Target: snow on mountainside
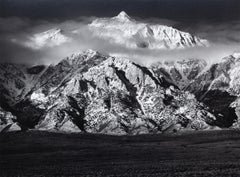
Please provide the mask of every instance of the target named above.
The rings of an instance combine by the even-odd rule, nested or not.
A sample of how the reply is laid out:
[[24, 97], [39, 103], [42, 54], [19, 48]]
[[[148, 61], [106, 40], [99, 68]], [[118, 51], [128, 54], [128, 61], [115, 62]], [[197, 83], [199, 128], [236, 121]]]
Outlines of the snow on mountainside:
[[[157, 76], [149, 69], [122, 58], [117, 58], [106, 56], [91, 50], [73, 55], [64, 59], [56, 65], [51, 65], [40, 71], [36, 68], [30, 69], [31, 73], [36, 73], [35, 77], [37, 81], [32, 87], [22, 100], [9, 108], [16, 117], [18, 123], [22, 129], [32, 128], [44, 130], [61, 131], [71, 131], [75, 132], [82, 131], [97, 133], [116, 134], [131, 134], [178, 131], [187, 129], [189, 130], [210, 129], [214, 123], [215, 118], [208, 110], [205, 106], [198, 102], [192, 94], [179, 90], [161, 76]], [[24, 76], [29, 74], [29, 70], [24, 70]], [[1, 91], [1, 97], [5, 98], [5, 94]], [[9, 106], [7, 101], [4, 106]]]
[[51, 47], [58, 46], [64, 43], [72, 41], [71, 40], [71, 38], [70, 38], [65, 35], [64, 34], [62, 30], [57, 28], [54, 28], [47, 31], [35, 34], [31, 37], [30, 37], [29, 41], [25, 42], [25, 45], [28, 47], [35, 49], [40, 49], [44, 47]]
[[14, 64], [6, 63], [4, 64], [0, 64], [0, 90], [2, 94], [0, 95], [4, 95], [4, 99], [7, 99], [10, 105], [15, 104], [20, 101], [25, 97], [27, 93], [31, 91], [31, 90], [38, 81], [38, 78], [40, 74], [44, 71], [45, 67], [46, 66], [40, 65], [42, 66], [34, 66], [29, 68], [29, 67], [24, 65], [18, 64]]
[[[33, 103], [48, 110], [46, 115], [37, 126], [38, 129], [56, 130], [68, 129], [64, 124], [71, 125], [70, 131], [75, 130], [78, 126], [78, 130], [96, 133], [119, 134], [127, 134], [148, 133], [152, 132], [177, 130], [185, 127], [189, 129], [203, 129], [211, 127], [205, 122], [214, 121], [214, 117], [206, 111], [203, 105], [199, 104], [191, 94], [185, 93], [175, 89], [166, 83], [160, 78], [156, 78], [148, 69], [133, 63], [128, 60], [110, 57], [98, 65], [90, 68], [88, 71], [82, 71], [77, 73], [70, 79], [60, 85], [50, 93], [44, 95], [44, 99], [38, 100], [39, 96], [32, 97]], [[45, 94], [40, 90], [35, 94]], [[75, 127], [70, 123], [74, 121]]]
[[231, 55], [223, 58], [221, 61], [210, 66], [207, 66], [206, 62], [202, 60], [194, 60], [194, 59], [172, 62], [156, 63], [152, 64], [151, 68], [156, 75], [162, 75], [170, 82], [182, 89], [190, 92], [194, 94], [198, 100], [208, 106], [217, 119], [216, 121], [216, 125], [226, 128], [231, 127], [240, 128], [240, 61], [240, 53], [235, 53]]
[[189, 85], [199, 74], [204, 71], [207, 66], [207, 62], [205, 60], [197, 59], [187, 59], [185, 60], [166, 62], [168, 61], [164, 62], [153, 63], [150, 67], [154, 72], [154, 73], [158, 75], [162, 75], [170, 82], [171, 82], [180, 88], [183, 89]]
[[212, 65], [210, 69], [200, 75], [196, 80], [196, 82], [191, 85], [190, 84], [189, 90], [194, 90], [198, 91], [200, 90], [204, 91], [215, 90], [217, 89], [222, 91], [226, 91], [232, 94], [233, 95], [239, 95], [240, 93], [240, 56], [236, 52], [235, 54], [228, 56], [224, 58], [218, 63]]
[[[84, 131], [97, 133], [118, 134], [130, 134], [171, 131], [190, 129], [201, 129], [210, 128], [210, 125], [216, 125], [220, 127], [230, 127], [239, 128], [240, 113], [240, 91], [239, 87], [240, 55], [236, 53], [227, 57], [223, 58], [221, 62], [214, 64], [210, 67], [206, 67], [206, 61], [197, 59], [191, 59], [173, 62], [154, 63], [149, 69], [122, 58], [117, 58], [103, 55], [93, 50], [88, 50], [73, 55], [66, 58], [55, 65], [29, 67], [24, 65], [14, 64], [1, 64], [0, 67], [1, 115], [8, 115], [12, 114], [8, 120], [1, 119], [1, 130], [17, 120], [17, 124], [23, 129], [32, 128], [46, 130], [69, 131], [77, 132]], [[198, 101], [203, 102], [209, 109], [200, 103]], [[195, 94], [197, 101], [195, 98], [192, 94]]]
[[209, 69], [198, 76], [186, 89], [191, 92], [195, 94], [198, 99], [203, 102], [207, 105], [215, 112], [215, 116], [217, 116], [219, 120], [219, 124], [223, 126], [230, 126], [236, 121], [240, 119], [238, 112], [239, 108], [238, 104], [234, 104], [235, 100], [239, 97], [240, 91], [240, 55], [237, 53], [233, 54], [224, 58], [218, 63], [212, 65]]
[[210, 45], [206, 39], [201, 39], [189, 33], [180, 31], [174, 28], [162, 25], [154, 25], [138, 22], [130, 18], [125, 12], [121, 12], [118, 16], [111, 18], [100, 18], [95, 20], [89, 25], [89, 29], [93, 32], [95, 36], [103, 39], [108, 40], [112, 43], [117, 44], [124, 46], [128, 48], [138, 48], [159, 49], [180, 49], [199, 46], [205, 47]]

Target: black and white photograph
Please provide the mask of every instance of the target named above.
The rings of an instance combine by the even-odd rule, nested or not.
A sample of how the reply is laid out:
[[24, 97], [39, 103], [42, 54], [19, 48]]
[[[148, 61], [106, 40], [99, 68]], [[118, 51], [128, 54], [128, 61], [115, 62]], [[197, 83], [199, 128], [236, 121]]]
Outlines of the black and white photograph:
[[212, 177], [240, 177], [240, 0], [0, 0], [0, 177]]

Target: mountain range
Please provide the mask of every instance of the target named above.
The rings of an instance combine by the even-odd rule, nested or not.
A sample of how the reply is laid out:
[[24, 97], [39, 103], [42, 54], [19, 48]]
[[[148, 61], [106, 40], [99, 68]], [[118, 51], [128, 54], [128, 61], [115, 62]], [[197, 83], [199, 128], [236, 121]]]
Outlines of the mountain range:
[[[112, 45], [122, 46], [127, 48], [134, 49], [165, 50], [182, 49], [190, 48], [195, 47], [207, 47], [211, 44], [205, 39], [202, 39], [190, 33], [181, 31], [175, 28], [169, 26], [158, 24], [154, 24], [139, 22], [128, 16], [126, 12], [122, 11], [117, 16], [110, 18], [97, 18], [90, 23], [86, 26], [89, 31], [89, 35], [93, 35], [94, 38], [98, 38], [110, 43]], [[66, 29], [64, 30], [60, 28], [52, 28], [52, 29], [31, 35], [27, 40], [23, 42], [23, 45], [36, 50], [44, 48], [49, 48], [61, 45], [67, 43], [71, 43], [78, 34], [79, 36], [79, 29], [73, 30], [73, 31]]]
[[240, 66], [240, 53], [235, 53], [226, 57], [225, 57], [217, 63], [208, 66], [204, 60], [199, 60], [193, 59], [181, 61], [173, 62], [169, 65], [165, 65], [157, 63], [152, 65], [152, 69], [157, 73], [162, 74], [172, 83], [176, 85], [183, 90], [188, 91], [196, 96], [197, 100], [203, 103], [209, 107], [211, 111], [215, 116], [217, 120], [215, 125], [222, 127], [229, 127], [233, 125], [236, 127], [239, 127], [239, 95], [240, 91], [239, 82], [240, 74], [239, 76]]
[[109, 41], [110, 43], [119, 45], [134, 49], [139, 48], [155, 49], [157, 50], [161, 49], [165, 50], [176, 49], [181, 49], [193, 47], [206, 47], [210, 45], [206, 39], [202, 39], [189, 33], [181, 31], [177, 29], [165, 25], [153, 24], [139, 22], [133, 19], [126, 14], [126, 12], [122, 11], [117, 16], [110, 18], [99, 18], [95, 20], [90, 24], [88, 26], [95, 36]]
[[[240, 53], [235, 53], [222, 59], [217, 63], [210, 65], [203, 59], [192, 58], [176, 61], [157, 62], [148, 67], [144, 66], [122, 57], [116, 57], [105, 55], [91, 49], [67, 56], [56, 64], [31, 66], [22, 64], [0, 63], [0, 131], [25, 130], [32, 129], [52, 131], [100, 133], [121, 135], [128, 134], [157, 133], [228, 128], [240, 128], [240, 89], [239, 85], [240, 73]], [[123, 11], [118, 16], [110, 18], [99, 18], [93, 21], [88, 27], [96, 37], [108, 40], [112, 43], [132, 48], [164, 49], [183, 49], [191, 47], [205, 47], [209, 45], [208, 41], [170, 27], [162, 25], [155, 25], [138, 22], [130, 17]], [[56, 28], [33, 35], [26, 44], [37, 50], [43, 47], [51, 48], [72, 40], [64, 30]]]
[[41, 65], [30, 67], [18, 64], [1, 64], [1, 71], [0, 75], [1, 81], [0, 87], [1, 91], [1, 130], [22, 129], [22, 130], [33, 129], [53, 131], [82, 132], [113, 134], [133, 134], [182, 131], [189, 130], [199, 130], [238, 127], [239, 116], [239, 98], [238, 75], [240, 56], [236, 54], [226, 57], [220, 62], [211, 66], [207, 66], [205, 60], [192, 59], [168, 63], [156, 63], [147, 68], [124, 58], [118, 58], [104, 55], [92, 49], [69, 56], [62, 60], [58, 64], [46, 66]]

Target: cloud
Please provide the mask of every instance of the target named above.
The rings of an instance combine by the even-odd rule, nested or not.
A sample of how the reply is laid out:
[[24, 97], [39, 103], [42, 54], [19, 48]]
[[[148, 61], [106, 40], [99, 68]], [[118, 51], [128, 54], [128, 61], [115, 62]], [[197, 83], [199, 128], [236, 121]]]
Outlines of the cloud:
[[[19, 18], [15, 17], [13, 18], [0, 18], [0, 62], [11, 62], [31, 64], [38, 64], [43, 63], [47, 64], [56, 62], [65, 57], [72, 54], [72, 53], [81, 51], [86, 49], [86, 47], [91, 47], [87, 44], [91, 42], [87, 39], [90, 34], [88, 34], [85, 28], [87, 22], [92, 19], [83, 17], [73, 20], [63, 21], [63, 22], [56, 20], [57, 21], [36, 20], [32, 20], [24, 18]], [[69, 31], [75, 30], [77, 29], [83, 32], [85, 31], [87, 33], [76, 36], [70, 36], [74, 38], [71, 44], [65, 45], [66, 44], [49, 47], [44, 47], [36, 51], [37, 48], [32, 40], [35, 34], [40, 33], [56, 27], [61, 28], [68, 35]]]
[[220, 23], [210, 23], [212, 24], [206, 23], [201, 23], [190, 26], [186, 28], [185, 29], [197, 34], [198, 35], [207, 38], [210, 42], [215, 43], [223, 43], [227, 44], [238, 43], [240, 42], [240, 21], [228, 21], [230, 22]]
[[[194, 48], [183, 50], [168, 51], [158, 50], [136, 49], [129, 49], [125, 47], [114, 44], [111, 44], [107, 41], [94, 37], [86, 25], [92, 21], [95, 17], [82, 17], [71, 20], [62, 21], [58, 20], [32, 20], [25, 18], [11, 17], [13, 18], [0, 18], [0, 62], [11, 62], [31, 64], [45, 64], [56, 63], [60, 60], [74, 53], [89, 49], [97, 50], [103, 53], [109, 53], [114, 55], [127, 57], [138, 63], [148, 65], [153, 62], [167, 60], [177, 60], [189, 58], [201, 58], [206, 60], [211, 63], [220, 60], [221, 58], [239, 50], [240, 36], [240, 21], [234, 21], [215, 24], [207, 24], [201, 23], [192, 25], [164, 19], [144, 19], [143, 22], [158, 23], [176, 26], [181, 30], [188, 31], [207, 39], [211, 42], [211, 47], [205, 48]], [[26, 46], [26, 42], [37, 33], [43, 32], [53, 28], [59, 28], [63, 30], [64, 35], [72, 39], [71, 42], [67, 42], [60, 45], [49, 47], [44, 47], [37, 50], [32, 47]]]

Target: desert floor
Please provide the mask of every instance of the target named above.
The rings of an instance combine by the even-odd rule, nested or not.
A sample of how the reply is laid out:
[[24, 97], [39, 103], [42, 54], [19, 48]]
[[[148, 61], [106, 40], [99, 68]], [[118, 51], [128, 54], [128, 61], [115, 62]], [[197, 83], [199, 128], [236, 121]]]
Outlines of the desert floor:
[[128, 176], [154, 176], [159, 177], [164, 176], [175, 177], [187, 176], [191, 177], [198, 176], [225, 176], [240, 176], [240, 131], [228, 130], [223, 130], [219, 131], [209, 131], [168, 135], [163, 134], [153, 135], [121, 136], [94, 135], [92, 134], [71, 134], [53, 133], [37, 131], [21, 132], [11, 132], [0, 135], [0, 176], [8, 177], [20, 177], [34, 176], [38, 177], [53, 176], [65, 176], [69, 177], [78, 176], [98, 177], [117, 176], [121, 177]]

